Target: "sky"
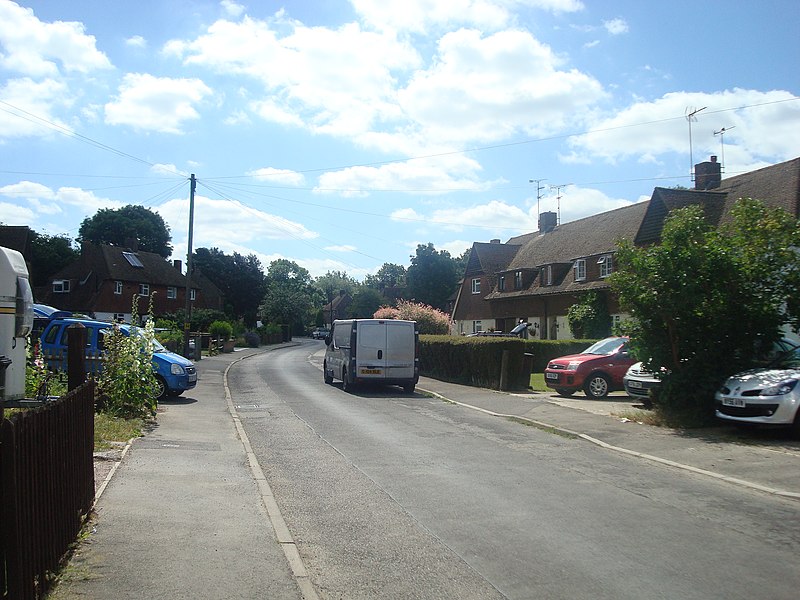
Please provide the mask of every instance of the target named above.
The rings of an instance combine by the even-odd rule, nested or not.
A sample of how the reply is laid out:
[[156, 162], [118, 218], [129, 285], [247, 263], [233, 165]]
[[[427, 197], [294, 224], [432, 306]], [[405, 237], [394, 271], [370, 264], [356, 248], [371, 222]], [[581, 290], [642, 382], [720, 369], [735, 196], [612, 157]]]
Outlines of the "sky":
[[76, 238], [82, 221], [99, 210], [138, 203], [160, 214], [171, 229], [174, 259], [185, 260], [188, 247], [190, 176], [195, 175], [193, 246], [257, 256], [265, 269], [277, 258], [291, 259], [316, 277], [337, 269], [361, 280], [388, 262], [408, 266], [418, 244], [430, 244], [457, 257], [473, 244], [537, 231], [539, 213], [552, 210], [563, 223], [649, 199], [654, 187], [692, 186], [691, 165], [718, 155], [725, 177], [800, 157], [800, 3], [795, 0], [728, 0], [649, 2], [638, 0], [330, 0], [319, 1], [149, 0], [0, 0], [0, 223], [29, 226], [39, 233]]

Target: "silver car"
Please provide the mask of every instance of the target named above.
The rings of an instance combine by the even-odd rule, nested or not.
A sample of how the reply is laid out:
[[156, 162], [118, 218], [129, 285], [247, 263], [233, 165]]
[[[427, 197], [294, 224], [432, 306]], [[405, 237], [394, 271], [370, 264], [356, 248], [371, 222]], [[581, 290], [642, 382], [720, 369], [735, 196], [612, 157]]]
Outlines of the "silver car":
[[650, 390], [658, 388], [662, 381], [654, 375], [651, 371], [644, 367], [642, 362], [637, 362], [629, 367], [623, 379], [623, 384], [626, 392], [630, 397], [642, 399], [646, 404], [650, 402]]
[[795, 347], [776, 359], [769, 367], [749, 370], [730, 377], [718, 391], [715, 396], [716, 404], [716, 416], [727, 421], [745, 424], [774, 425], [791, 427], [795, 436], [800, 436], [800, 353], [800, 347]]

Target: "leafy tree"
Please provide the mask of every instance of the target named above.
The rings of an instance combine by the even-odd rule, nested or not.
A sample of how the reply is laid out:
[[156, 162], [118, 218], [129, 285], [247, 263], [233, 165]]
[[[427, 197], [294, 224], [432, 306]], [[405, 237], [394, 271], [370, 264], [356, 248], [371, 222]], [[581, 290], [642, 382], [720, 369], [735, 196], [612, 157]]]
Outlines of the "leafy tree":
[[343, 271], [329, 271], [324, 275], [314, 279], [314, 284], [320, 291], [327, 302], [339, 295], [342, 290], [353, 297], [360, 283]]
[[259, 260], [254, 254], [244, 256], [238, 253], [228, 255], [216, 248], [198, 248], [193, 256], [193, 268], [197, 268], [221, 290], [225, 298], [226, 310], [232, 319], [241, 319], [249, 326], [255, 325], [258, 310], [266, 289], [266, 278]]
[[737, 202], [731, 224], [717, 231], [707, 224], [700, 207], [688, 207], [673, 212], [665, 222], [660, 245], [638, 249], [626, 241], [620, 245], [617, 260], [618, 271], [611, 278], [612, 287], [618, 295], [621, 307], [633, 317], [626, 327], [640, 356], [649, 357], [648, 363], [653, 369], [667, 368], [656, 403], [670, 422], [694, 426], [710, 421], [713, 416], [713, 394], [725, 378], [748, 367], [780, 337], [780, 326], [785, 323], [798, 324], [796, 298], [800, 273], [800, 255], [792, 249], [800, 247], [800, 222], [781, 209], [768, 209], [763, 204], [748, 199]]
[[458, 257], [455, 260], [457, 268], [457, 280], [461, 280], [463, 277], [467, 267], [471, 253], [472, 248], [469, 247]]
[[169, 257], [172, 251], [170, 230], [160, 215], [143, 206], [137, 205], [128, 205], [118, 209], [100, 209], [93, 217], [84, 219], [79, 230], [78, 241], [125, 247], [130, 239], [136, 239], [139, 250], [155, 253], [165, 258]]
[[440, 309], [444, 308], [448, 299], [453, 293], [458, 282], [457, 269], [457, 263], [446, 250], [437, 251], [431, 242], [426, 245], [418, 244], [415, 256], [411, 256], [411, 263], [407, 272], [407, 282], [409, 295], [416, 301]]
[[349, 308], [350, 315], [354, 318], [372, 318], [373, 314], [378, 310], [384, 301], [384, 297], [376, 290], [366, 286], [360, 286], [355, 292], [353, 296], [353, 301]]
[[312, 320], [313, 312], [319, 301], [320, 297], [319, 291], [313, 286], [309, 272], [292, 261], [285, 259], [279, 259], [270, 263], [267, 274], [266, 292], [260, 310], [264, 320], [272, 323], [293, 325], [293, 329], [303, 331], [305, 323]]
[[80, 253], [73, 246], [73, 242], [69, 237], [62, 235], [53, 235], [41, 234], [31, 230], [31, 259], [32, 283], [34, 287], [45, 285], [53, 275], [79, 258]]
[[608, 310], [605, 296], [594, 291], [590, 291], [583, 295], [580, 299], [567, 310], [567, 319], [573, 335], [576, 339], [599, 338], [607, 336], [611, 330], [611, 320]]
[[406, 278], [407, 272], [404, 266], [391, 263], [384, 263], [380, 268], [375, 275], [366, 275], [364, 284], [372, 288], [381, 290], [387, 287], [404, 286], [406, 282]]

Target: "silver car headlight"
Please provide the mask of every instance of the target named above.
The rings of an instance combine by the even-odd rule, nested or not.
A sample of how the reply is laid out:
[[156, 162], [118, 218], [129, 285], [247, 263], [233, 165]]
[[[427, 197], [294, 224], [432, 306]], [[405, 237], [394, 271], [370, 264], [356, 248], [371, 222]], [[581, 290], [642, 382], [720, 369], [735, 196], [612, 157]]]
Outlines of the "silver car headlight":
[[764, 389], [761, 391], [761, 395], [766, 396], [775, 396], [789, 394], [796, 386], [799, 380], [795, 379], [790, 379]]
[[185, 373], [184, 368], [180, 365], [176, 363], [172, 363], [171, 366], [171, 374], [176, 375], [184, 375]]
[[567, 368], [566, 370], [573, 371], [577, 370], [578, 367], [581, 363], [578, 361], [573, 361], [568, 363]]

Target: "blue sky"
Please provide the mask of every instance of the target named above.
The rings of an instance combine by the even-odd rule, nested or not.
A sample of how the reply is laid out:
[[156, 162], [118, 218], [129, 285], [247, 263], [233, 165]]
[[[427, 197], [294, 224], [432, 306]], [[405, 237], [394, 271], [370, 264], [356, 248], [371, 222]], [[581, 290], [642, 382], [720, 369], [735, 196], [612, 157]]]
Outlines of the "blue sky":
[[[174, 258], [186, 259], [190, 173], [198, 177], [193, 247], [216, 247], [225, 252], [256, 253], [265, 268], [276, 258], [292, 259], [316, 276], [340, 269], [359, 279], [388, 262], [407, 266], [417, 244], [429, 242], [458, 256], [475, 241], [502, 240], [536, 230], [539, 211], [554, 210], [566, 222], [649, 198], [654, 186], [691, 186], [690, 164], [724, 152], [724, 177], [800, 156], [800, 4], [796, 0], [672, 2], [565, 0], [344, 0], [273, 2], [177, 1], [0, 0], [0, 222], [74, 238], [83, 219], [101, 209], [139, 203], [160, 213], [172, 229]], [[699, 109], [690, 136], [686, 113]], [[543, 180], [538, 203], [535, 179]]]

